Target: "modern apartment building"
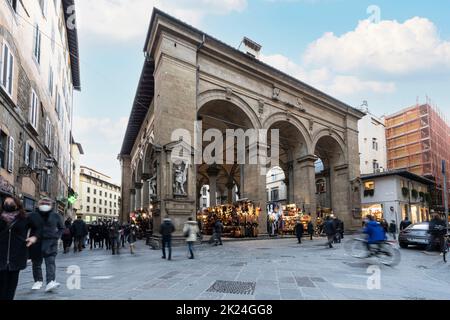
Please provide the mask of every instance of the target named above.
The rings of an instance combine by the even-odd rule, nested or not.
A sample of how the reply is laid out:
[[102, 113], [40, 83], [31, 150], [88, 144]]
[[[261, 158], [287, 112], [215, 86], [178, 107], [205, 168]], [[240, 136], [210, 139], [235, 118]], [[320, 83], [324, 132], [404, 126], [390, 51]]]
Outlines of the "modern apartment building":
[[48, 196], [55, 200], [59, 213], [63, 215], [67, 214], [67, 201], [70, 177], [71, 161], [70, 157], [72, 117], [73, 113], [73, 92], [80, 89], [80, 70], [79, 66], [77, 32], [75, 25], [75, 11], [74, 0], [37, 0], [33, 1], [4, 0], [0, 2], [0, 195], [14, 194], [22, 198], [27, 210], [33, 210], [39, 197]]
[[102, 219], [111, 220], [119, 217], [120, 213], [121, 189], [117, 184], [113, 183], [110, 177], [95, 170], [81, 165], [79, 180], [79, 185], [80, 195], [79, 193], [80, 208], [77, 212], [77, 215], [82, 215], [84, 220], [89, 223]]
[[[450, 127], [442, 115], [438, 110], [427, 103], [422, 105], [417, 105], [403, 110], [392, 115], [386, 117], [386, 128], [388, 167], [391, 170], [405, 169], [410, 172], [433, 180], [436, 184], [431, 190], [431, 208], [437, 211], [443, 212], [443, 189], [442, 160], [446, 160], [448, 166], [450, 166]], [[447, 169], [447, 178], [449, 182], [446, 189], [448, 193], [450, 189], [450, 173]]]

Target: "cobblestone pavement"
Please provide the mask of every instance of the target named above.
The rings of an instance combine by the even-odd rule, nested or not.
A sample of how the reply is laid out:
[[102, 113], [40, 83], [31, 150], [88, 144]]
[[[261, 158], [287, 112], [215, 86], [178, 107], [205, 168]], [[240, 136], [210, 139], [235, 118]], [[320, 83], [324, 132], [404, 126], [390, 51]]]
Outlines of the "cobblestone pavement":
[[[395, 267], [378, 266], [380, 271], [380, 289], [369, 290], [367, 285], [370, 274], [368, 269], [374, 262], [352, 258], [346, 252], [343, 244], [335, 245], [335, 249], [326, 249], [323, 238], [312, 241], [304, 240], [304, 244], [298, 246], [295, 239], [278, 239], [235, 242], [225, 242], [223, 246], [213, 247], [206, 244], [196, 247], [196, 260], [188, 260], [186, 248], [174, 248], [174, 261], [162, 260], [160, 251], [153, 251], [140, 242], [136, 255], [132, 256], [128, 250], [123, 249], [121, 255], [113, 256], [104, 250], [85, 251], [77, 254], [59, 255], [57, 259], [57, 279], [62, 285], [56, 293], [30, 292], [33, 283], [31, 267], [22, 272], [16, 298], [20, 300], [62, 300], [66, 299], [87, 300], [123, 300], [134, 299], [155, 300], [160, 299], [169, 300], [231, 300], [244, 299], [248, 300], [309, 299], [398, 299], [411, 300], [434, 299], [450, 299], [450, 264], [444, 264], [438, 254], [424, 254], [421, 250], [415, 249], [401, 250], [402, 256], [400, 264]], [[81, 289], [69, 290], [67, 284], [68, 280], [73, 280], [67, 272], [69, 266], [79, 266], [81, 273]], [[377, 282], [369, 281], [372, 285]]]

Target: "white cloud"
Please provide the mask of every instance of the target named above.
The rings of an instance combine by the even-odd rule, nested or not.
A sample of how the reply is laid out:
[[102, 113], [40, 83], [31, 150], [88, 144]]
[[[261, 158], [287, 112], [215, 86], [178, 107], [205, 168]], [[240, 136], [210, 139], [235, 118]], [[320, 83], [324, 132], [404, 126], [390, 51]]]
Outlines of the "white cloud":
[[204, 17], [209, 14], [220, 15], [227, 14], [234, 11], [240, 12], [247, 7], [247, 0], [198, 0], [196, 1], [188, 0], [81, 0], [77, 2], [78, 12], [78, 19], [80, 31], [89, 34], [106, 37], [107, 39], [120, 40], [127, 40], [144, 37], [147, 31], [153, 7], [156, 7], [167, 12], [188, 23], [198, 25]]
[[266, 63], [292, 76], [329, 94], [334, 95], [339, 98], [343, 98], [364, 92], [387, 93], [394, 92], [396, 88], [395, 83], [389, 82], [370, 80], [364, 80], [352, 75], [335, 74], [331, 70], [324, 66], [324, 67], [313, 69], [307, 69], [292, 61], [288, 58], [279, 54], [267, 56], [262, 55], [262, 60]]
[[115, 182], [120, 183], [120, 166], [117, 157], [120, 150], [127, 125], [128, 117], [122, 117], [116, 121], [110, 118], [78, 117], [74, 117], [74, 136], [76, 141], [82, 144], [85, 154], [81, 159], [82, 164], [90, 166], [99, 171], [108, 175], [111, 175]]
[[436, 26], [427, 18], [414, 17], [402, 23], [395, 21], [382, 21], [377, 24], [372, 23], [367, 20], [360, 21], [356, 29], [341, 36], [337, 36], [330, 32], [325, 34], [320, 38], [309, 45], [304, 55], [303, 60], [305, 66], [312, 68], [319, 66], [327, 66], [331, 71], [342, 73], [365, 74], [374, 73], [386, 76], [402, 76], [425, 71], [428, 73], [433, 71], [437, 72], [450, 69], [450, 42], [440, 39]]

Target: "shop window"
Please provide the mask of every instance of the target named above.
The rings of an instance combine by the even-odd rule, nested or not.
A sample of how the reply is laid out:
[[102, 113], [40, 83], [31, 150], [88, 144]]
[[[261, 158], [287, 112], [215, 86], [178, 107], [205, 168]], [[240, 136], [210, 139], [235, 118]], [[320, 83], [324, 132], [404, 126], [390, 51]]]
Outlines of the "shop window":
[[364, 197], [373, 196], [374, 196], [375, 188], [375, 182], [373, 181], [368, 181], [364, 183]]
[[1, 168], [5, 169], [6, 161], [7, 140], [7, 135], [2, 131], [0, 131], [0, 168]]
[[319, 194], [326, 193], [326, 183], [324, 179], [319, 179], [321, 180], [317, 180], [316, 185], [316, 193]]

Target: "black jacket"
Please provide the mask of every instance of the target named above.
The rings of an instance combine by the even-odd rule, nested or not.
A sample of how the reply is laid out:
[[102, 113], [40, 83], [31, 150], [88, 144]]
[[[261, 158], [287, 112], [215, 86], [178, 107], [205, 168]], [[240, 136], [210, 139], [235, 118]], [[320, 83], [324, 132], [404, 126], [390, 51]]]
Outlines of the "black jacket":
[[78, 219], [74, 221], [71, 228], [71, 232], [73, 237], [85, 237], [87, 234], [87, 229], [86, 225], [84, 221], [80, 219]]
[[445, 235], [446, 233], [446, 226], [445, 222], [441, 219], [437, 218], [435, 218], [431, 220], [429, 224], [429, 230], [428, 232], [433, 235]]
[[217, 221], [214, 226], [214, 229], [217, 234], [222, 234], [223, 230], [223, 228], [224, 228], [222, 223], [219, 221]]
[[30, 248], [30, 257], [33, 259], [40, 257], [42, 255], [46, 257], [57, 254], [57, 243], [63, 234], [64, 228], [62, 217], [58, 214], [54, 212], [51, 212], [46, 215], [38, 211], [31, 214], [32, 219], [39, 223], [41, 232], [40, 236], [40, 240]]
[[397, 232], [397, 227], [395, 223], [391, 223], [389, 226], [389, 231], [390, 233], [394, 233]]
[[168, 220], [165, 220], [161, 225], [159, 230], [160, 234], [164, 237], [170, 237], [173, 232], [175, 232], [175, 228], [172, 222]]
[[27, 267], [28, 249], [26, 246], [26, 240], [29, 230], [30, 232], [30, 237], [35, 236], [39, 238], [39, 234], [41, 233], [39, 224], [28, 216], [23, 218], [19, 218], [10, 230], [6, 222], [0, 219], [0, 271], [10, 270], [11, 271], [18, 271], [23, 270]]
[[405, 229], [409, 226], [411, 225], [411, 221], [408, 220], [408, 221], [405, 220], [401, 222], [400, 225], [400, 230], [404, 230]]
[[336, 234], [336, 229], [335, 224], [333, 220], [329, 220], [325, 222], [324, 226], [324, 230], [325, 234], [329, 235], [333, 235]]
[[299, 237], [303, 236], [304, 230], [304, 225], [301, 223], [297, 223], [295, 227], [295, 233], [297, 237]]
[[313, 234], [314, 232], [314, 226], [312, 222], [309, 222], [308, 225], [307, 229], [309, 234]]

